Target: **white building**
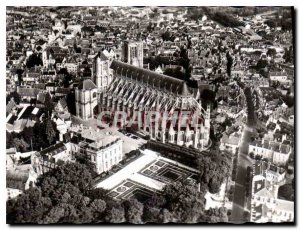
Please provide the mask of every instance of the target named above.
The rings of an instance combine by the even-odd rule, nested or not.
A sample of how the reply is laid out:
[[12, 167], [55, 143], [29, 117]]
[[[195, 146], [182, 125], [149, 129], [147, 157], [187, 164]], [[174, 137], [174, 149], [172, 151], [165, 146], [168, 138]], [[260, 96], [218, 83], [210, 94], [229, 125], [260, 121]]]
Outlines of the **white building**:
[[13, 199], [22, 194], [23, 193], [22, 190], [11, 188], [6, 188], [6, 193], [7, 191], [6, 197], [6, 201], [12, 199]]
[[269, 76], [271, 81], [277, 81], [281, 83], [287, 82], [288, 78], [288, 74], [284, 72], [270, 72]]
[[283, 165], [287, 163], [292, 150], [290, 146], [280, 143], [272, 141], [270, 141], [262, 139], [261, 141], [255, 141], [250, 144], [249, 145], [249, 153], [253, 152], [254, 156], [258, 155], [262, 157], [262, 158], [266, 158], [272, 161], [274, 164]]
[[252, 187], [251, 210], [251, 222], [261, 223], [270, 222], [292, 222], [294, 219], [294, 202], [285, 200], [278, 199], [278, 190], [281, 185], [285, 184], [285, 170], [269, 163], [262, 161], [257, 161], [254, 165], [253, 170]]
[[100, 174], [101, 173], [110, 170], [113, 166], [117, 164], [123, 159], [122, 148], [122, 140], [117, 136], [111, 135], [113, 134], [102, 132], [104, 131], [90, 129], [85, 127], [74, 126], [70, 128], [72, 140], [71, 141], [71, 147], [72, 155], [81, 154], [85, 156], [91, 163], [95, 165], [96, 172]]

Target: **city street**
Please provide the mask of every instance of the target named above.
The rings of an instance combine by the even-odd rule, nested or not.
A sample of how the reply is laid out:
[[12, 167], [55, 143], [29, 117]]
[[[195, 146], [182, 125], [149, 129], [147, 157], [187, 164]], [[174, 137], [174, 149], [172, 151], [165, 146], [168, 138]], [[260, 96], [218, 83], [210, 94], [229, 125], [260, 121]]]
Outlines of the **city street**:
[[237, 173], [236, 177], [234, 194], [232, 212], [231, 218], [231, 222], [236, 223], [241, 223], [245, 222], [244, 217], [244, 211], [246, 211], [245, 196], [245, 189], [247, 174], [246, 174], [248, 166], [252, 166], [252, 162], [250, 157], [248, 155], [248, 151], [249, 143], [251, 140], [251, 133], [254, 131], [252, 127], [255, 127], [255, 116], [253, 103], [251, 99], [251, 93], [249, 88], [246, 88], [245, 91], [247, 106], [248, 115], [247, 120], [247, 124], [245, 124], [243, 132], [242, 139], [239, 149], [237, 165]]
[[239, 149], [238, 159], [237, 174], [235, 184], [235, 189], [234, 194], [233, 205], [231, 221], [235, 223], [239, 223], [244, 222], [243, 219], [244, 212], [245, 210], [244, 205], [245, 207], [245, 193], [246, 175], [247, 167], [252, 165], [252, 162], [250, 158], [247, 154], [248, 154], [248, 148], [251, 135], [251, 129], [250, 129], [246, 126], [245, 125], [244, 130], [242, 142]]

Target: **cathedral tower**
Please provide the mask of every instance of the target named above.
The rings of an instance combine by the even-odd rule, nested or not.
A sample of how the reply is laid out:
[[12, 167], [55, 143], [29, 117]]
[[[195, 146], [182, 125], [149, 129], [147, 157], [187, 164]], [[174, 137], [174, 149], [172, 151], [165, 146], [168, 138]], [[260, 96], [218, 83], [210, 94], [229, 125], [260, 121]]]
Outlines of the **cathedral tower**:
[[138, 67], [143, 68], [143, 42], [141, 41], [125, 41], [123, 45], [122, 52], [122, 61], [131, 65]]
[[75, 91], [76, 111], [76, 116], [77, 116], [85, 120], [93, 118], [93, 115], [97, 113], [98, 109], [97, 102], [97, 86], [89, 79], [82, 81], [81, 83]]
[[93, 80], [97, 87], [98, 87], [99, 91], [101, 91], [105, 90], [112, 80], [112, 74], [109, 67], [110, 63], [110, 62], [109, 58], [104, 55], [103, 52], [99, 52], [94, 58], [93, 65], [93, 69], [92, 67], [93, 73]]

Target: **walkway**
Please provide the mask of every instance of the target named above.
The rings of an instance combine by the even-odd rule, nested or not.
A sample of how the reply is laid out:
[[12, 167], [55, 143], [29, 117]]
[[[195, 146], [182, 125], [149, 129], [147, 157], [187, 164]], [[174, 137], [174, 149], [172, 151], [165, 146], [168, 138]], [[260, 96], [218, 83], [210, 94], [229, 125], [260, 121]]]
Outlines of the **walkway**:
[[[149, 164], [153, 162], [158, 158], [158, 154], [150, 150], [144, 150], [146, 151], [141, 151], [143, 155], [136, 160], [129, 164], [125, 167], [111, 176], [105, 180], [96, 185], [97, 188], [101, 187], [109, 190], [113, 188], [119, 184], [123, 181], [130, 178], [131, 179], [141, 179], [136, 177], [131, 178], [134, 174], [138, 172], [144, 168]], [[140, 180], [137, 182], [141, 183]], [[150, 185], [145, 184], [149, 187]]]

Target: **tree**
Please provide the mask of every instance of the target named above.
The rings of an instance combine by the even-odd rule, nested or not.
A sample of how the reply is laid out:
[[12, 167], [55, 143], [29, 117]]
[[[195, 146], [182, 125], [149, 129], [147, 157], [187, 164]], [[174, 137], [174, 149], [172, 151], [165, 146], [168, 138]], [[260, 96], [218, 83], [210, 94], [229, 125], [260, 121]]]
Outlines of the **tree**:
[[179, 79], [184, 79], [184, 73], [179, 69], [181, 68], [174, 68], [176, 69], [168, 68], [164, 71], [164, 73], [162, 74], [166, 75]]
[[261, 160], [262, 158], [262, 156], [260, 155], [255, 155], [255, 160]]
[[50, 116], [54, 108], [54, 105], [51, 97], [48, 91], [45, 96], [44, 106], [45, 108], [45, 112], [46, 116]]
[[42, 66], [43, 64], [42, 59], [40, 54], [34, 53], [32, 54], [28, 57], [28, 59], [26, 63], [27, 68], [31, 68], [37, 66]]
[[[88, 168], [84, 165], [77, 163], [66, 163], [62, 166], [56, 168], [42, 175], [38, 179], [37, 185], [42, 187], [43, 182], [46, 178], [50, 176], [54, 177], [57, 181], [57, 186], [53, 188], [56, 189], [63, 189], [71, 194], [75, 195], [79, 193], [80, 192], [77, 192], [73, 194], [74, 187], [71, 186], [75, 186], [77, 188], [82, 192], [88, 190], [92, 185], [92, 177], [91, 173]], [[64, 193], [60, 191], [60, 195]]]
[[106, 210], [105, 221], [112, 223], [121, 223], [125, 221], [125, 212], [124, 208], [121, 204], [114, 202], [109, 202]]
[[56, 29], [53, 31], [55, 35], [56, 36], [59, 31]]
[[16, 73], [18, 77], [18, 84], [20, 85], [23, 80], [22, 76], [24, 71], [23, 69], [18, 69], [17, 68]]
[[46, 124], [46, 134], [49, 145], [53, 144], [55, 142], [55, 138], [57, 134], [55, 130], [55, 126], [54, 125], [50, 119], [47, 119]]
[[74, 91], [70, 91], [67, 95], [66, 97], [66, 101], [68, 109], [69, 112], [74, 115], [76, 114], [76, 110], [75, 95]]
[[201, 183], [201, 189], [203, 192], [205, 187], [207, 187], [210, 193], [215, 193], [219, 192], [219, 188], [226, 178], [230, 176], [231, 171], [232, 167], [232, 156], [230, 152], [225, 151], [221, 153], [219, 151], [215, 150], [211, 150], [211, 152], [207, 155], [202, 155], [198, 157], [197, 162], [199, 173], [198, 182]]
[[160, 215], [160, 208], [148, 206], [145, 206], [143, 218], [146, 223], [158, 223], [158, 222]]
[[136, 224], [141, 224], [142, 222], [143, 211], [144, 207], [142, 203], [140, 203], [137, 199], [133, 198], [129, 200], [126, 200], [123, 204], [126, 211], [125, 215], [127, 222], [128, 222]]
[[21, 102], [21, 96], [15, 91], [13, 92], [12, 92], [8, 95], [6, 100], [7, 102], [11, 100], [12, 97], [14, 101], [17, 105]]
[[[168, 209], [170, 213], [167, 215], [173, 220], [178, 220], [175, 222], [184, 223], [196, 223], [200, 220], [204, 210], [204, 192], [198, 191], [196, 187], [183, 182], [176, 182], [178, 183], [168, 185], [163, 189], [163, 195], [166, 200], [166, 205], [165, 203], [164, 208]], [[159, 220], [163, 222], [163, 219]]]
[[278, 192], [278, 196], [282, 198], [290, 201], [294, 201], [294, 190], [292, 184], [286, 184], [281, 186], [280, 185]]
[[258, 61], [256, 65], [256, 69], [258, 70], [263, 69], [266, 67], [267, 67], [268, 63], [267, 60], [263, 60], [262, 59], [258, 60]]
[[71, 76], [66, 68], [63, 68], [59, 70], [58, 74], [62, 74], [63, 76], [63, 85], [66, 89], [67, 88], [70, 86], [70, 81], [72, 80], [72, 76]]
[[104, 201], [100, 199], [95, 199], [90, 205], [91, 209], [96, 212], [98, 213], [102, 213], [104, 212], [106, 208], [106, 204], [105, 201]]
[[47, 211], [51, 206], [51, 199], [42, 197], [40, 189], [36, 188], [30, 188], [17, 199], [7, 203], [7, 223], [37, 223], [41, 222], [43, 215], [43, 213]]
[[93, 200], [100, 199], [106, 201], [104, 200], [109, 200], [109, 196], [106, 194], [108, 194], [108, 190], [106, 190], [102, 188], [96, 188], [94, 189], [88, 190], [86, 193], [89, 198]]
[[249, 153], [250, 158], [254, 159], [254, 153], [252, 152]]
[[276, 54], [277, 53], [275, 48], [269, 48], [266, 54], [269, 56], [272, 56], [270, 57], [274, 58]]
[[226, 53], [227, 63], [227, 74], [229, 78], [231, 75], [231, 68], [233, 63], [233, 59], [229, 53], [229, 52]]
[[227, 209], [222, 207], [220, 208], [211, 208], [205, 212], [208, 218], [207, 218], [207, 222], [211, 223], [228, 222]]

